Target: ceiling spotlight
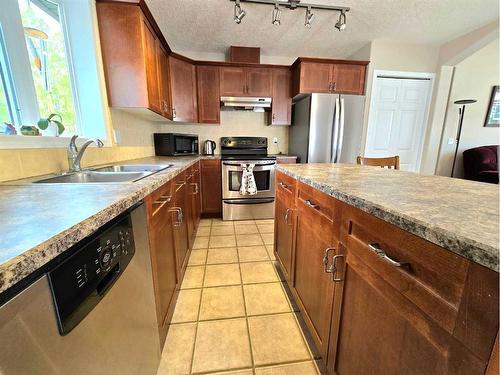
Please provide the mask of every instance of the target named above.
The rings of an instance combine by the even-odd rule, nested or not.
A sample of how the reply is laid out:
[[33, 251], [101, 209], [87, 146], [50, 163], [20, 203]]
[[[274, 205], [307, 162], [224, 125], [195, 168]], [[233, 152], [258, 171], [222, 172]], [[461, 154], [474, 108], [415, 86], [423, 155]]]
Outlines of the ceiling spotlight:
[[308, 7], [306, 11], [305, 18], [305, 27], [310, 28], [313, 20], [315, 16], [312, 12], [312, 11], [311, 7]]
[[235, 23], [240, 24], [243, 18], [245, 17], [246, 13], [244, 10], [243, 11], [240, 4], [240, 0], [236, 0], [234, 10], [234, 19]]
[[279, 26], [281, 21], [280, 22], [281, 15], [281, 11], [279, 7], [278, 3], [276, 3], [273, 10], [273, 15], [272, 24], [276, 26]]
[[335, 28], [336, 28], [341, 32], [345, 31], [346, 27], [346, 14], [345, 10], [342, 10], [339, 16], [339, 18], [336, 24], [335, 23]]

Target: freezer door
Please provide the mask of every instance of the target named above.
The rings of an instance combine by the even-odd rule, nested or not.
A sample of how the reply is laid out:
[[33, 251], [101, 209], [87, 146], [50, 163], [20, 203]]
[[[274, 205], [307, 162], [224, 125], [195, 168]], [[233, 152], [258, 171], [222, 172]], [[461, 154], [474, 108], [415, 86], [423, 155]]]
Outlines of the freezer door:
[[307, 96], [293, 105], [292, 125], [289, 129], [289, 137], [288, 154], [297, 156], [301, 163], [308, 163], [308, 151], [310, 116], [310, 109], [311, 97]]
[[341, 153], [337, 161], [341, 163], [348, 163], [352, 164], [356, 163], [356, 156], [361, 155], [363, 150], [361, 144], [363, 133], [364, 112], [365, 106], [365, 96], [343, 95], [341, 97], [343, 101], [342, 110], [344, 121]]
[[309, 132], [308, 163], [327, 163], [331, 161], [332, 149], [332, 140], [334, 123], [335, 105], [335, 96], [330, 94], [311, 94], [311, 101], [310, 126]]

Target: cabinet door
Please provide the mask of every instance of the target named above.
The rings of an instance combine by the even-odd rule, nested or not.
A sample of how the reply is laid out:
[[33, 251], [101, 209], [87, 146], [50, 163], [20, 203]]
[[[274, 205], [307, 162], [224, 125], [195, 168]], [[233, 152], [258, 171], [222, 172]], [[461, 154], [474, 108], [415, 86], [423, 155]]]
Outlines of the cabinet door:
[[246, 73], [245, 68], [241, 67], [220, 67], [220, 96], [246, 96]]
[[292, 263], [293, 239], [295, 217], [295, 213], [291, 207], [291, 202], [282, 195], [284, 194], [277, 194], [275, 206], [275, 254], [278, 261], [279, 261], [287, 281], [291, 281]]
[[338, 93], [349, 94], [364, 95], [365, 78], [365, 74], [366, 68], [364, 65], [344, 64], [334, 64], [333, 71], [333, 79], [332, 77], [333, 87], [334, 91]]
[[191, 167], [187, 170], [186, 185], [185, 189], [186, 201], [186, 211], [184, 214], [184, 218], [186, 222], [187, 227], [188, 241], [188, 248], [191, 249], [194, 243], [195, 224], [195, 220], [194, 215], [195, 215], [194, 208], [193, 196], [194, 192], [193, 183], [193, 168]]
[[158, 79], [158, 51], [157, 51], [159, 42], [155, 34], [145, 19], [143, 21], [143, 34], [144, 46], [145, 60], [146, 74], [149, 108], [154, 111], [161, 114], [162, 112], [160, 101], [160, 89]]
[[201, 212], [205, 214], [210, 214], [214, 215], [221, 214], [222, 210], [222, 185], [221, 164], [221, 160], [201, 160], [201, 199], [202, 205]]
[[300, 93], [329, 93], [331, 89], [331, 85], [333, 73], [333, 65], [329, 63], [322, 63], [302, 62], [300, 65]]
[[332, 219], [321, 212], [328, 210], [328, 202], [320, 202], [312, 197], [301, 196], [300, 189], [297, 203], [297, 217], [295, 259], [295, 271], [292, 290], [297, 302], [301, 308], [301, 312], [318, 349], [323, 358], [326, 358], [329, 338], [332, 303], [334, 295], [334, 287], [331, 274], [325, 272], [325, 267], [323, 261], [324, 256], [329, 255], [330, 261], [337, 250], [336, 242], [333, 235], [334, 231]]
[[189, 249], [187, 221], [186, 212], [186, 183], [184, 173], [175, 179], [173, 188], [174, 208], [175, 212], [172, 212], [174, 223], [174, 240], [176, 255], [178, 275], [178, 279], [181, 280], [187, 263], [187, 254]]
[[198, 106], [198, 123], [220, 123], [220, 80], [219, 67], [213, 66], [197, 66], [197, 84]]
[[200, 220], [201, 214], [201, 200], [200, 177], [200, 164], [198, 161], [193, 168], [193, 173], [192, 188], [194, 188], [194, 192], [192, 193], [193, 209], [194, 223], [195, 229], [197, 228]]
[[172, 117], [174, 121], [185, 122], [197, 122], [196, 89], [195, 68], [191, 63], [174, 57], [169, 57], [172, 90], [173, 112]]
[[246, 92], [246, 96], [265, 97], [271, 97], [272, 93], [272, 69], [264, 68], [246, 68], [246, 79], [247, 83]]
[[158, 74], [159, 76], [160, 98], [160, 102], [162, 114], [167, 118], [172, 119], [172, 107], [171, 92], [170, 79], [169, 68], [168, 55], [167, 53], [158, 41], [158, 64], [159, 70]]
[[292, 106], [291, 89], [291, 72], [287, 69], [273, 69], [272, 109], [269, 124], [272, 125], [291, 125], [291, 110]]

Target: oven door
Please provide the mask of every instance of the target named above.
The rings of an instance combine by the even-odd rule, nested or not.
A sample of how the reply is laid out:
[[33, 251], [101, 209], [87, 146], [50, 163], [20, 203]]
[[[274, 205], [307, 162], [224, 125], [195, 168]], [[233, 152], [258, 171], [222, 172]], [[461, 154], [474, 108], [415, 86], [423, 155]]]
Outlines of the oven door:
[[[262, 198], [271, 198], [275, 196], [275, 160], [255, 161], [240, 161], [233, 160], [229, 161], [222, 161], [222, 175], [223, 199]], [[251, 164], [255, 164], [253, 171], [257, 189], [257, 194], [252, 196], [242, 195], [239, 193], [242, 177], [242, 169], [241, 164]]]

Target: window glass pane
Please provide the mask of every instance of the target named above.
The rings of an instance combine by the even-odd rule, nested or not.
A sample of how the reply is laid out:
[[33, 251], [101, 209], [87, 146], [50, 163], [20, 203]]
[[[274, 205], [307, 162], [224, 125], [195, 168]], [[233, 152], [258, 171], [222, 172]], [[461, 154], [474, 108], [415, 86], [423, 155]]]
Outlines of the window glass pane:
[[18, 0], [20, 10], [25, 33], [25, 39], [29, 54], [33, 78], [41, 117], [46, 117], [53, 113], [59, 114], [62, 118], [66, 129], [63, 135], [70, 135], [76, 133], [76, 112], [72, 92], [70, 76], [59, 7], [56, 3], [46, 0]]
[[6, 58], [2, 29], [0, 27], [0, 133], [5, 133], [6, 128], [2, 125], [5, 123], [12, 124], [15, 122], [13, 115], [14, 108], [12, 101], [13, 100], [12, 95], [8, 90], [9, 86], [11, 83], [11, 77]]
[[[0, 124], [7, 123], [12, 123], [12, 120], [10, 116], [8, 103], [7, 99], [7, 95], [5, 87], [4, 81], [5, 80], [1, 79], [0, 84]], [[0, 75], [2, 74], [0, 69]]]

